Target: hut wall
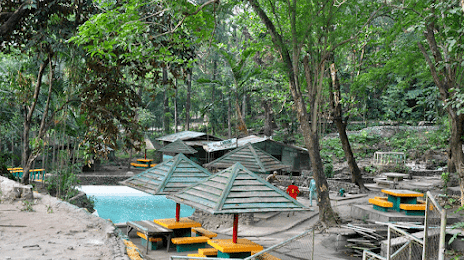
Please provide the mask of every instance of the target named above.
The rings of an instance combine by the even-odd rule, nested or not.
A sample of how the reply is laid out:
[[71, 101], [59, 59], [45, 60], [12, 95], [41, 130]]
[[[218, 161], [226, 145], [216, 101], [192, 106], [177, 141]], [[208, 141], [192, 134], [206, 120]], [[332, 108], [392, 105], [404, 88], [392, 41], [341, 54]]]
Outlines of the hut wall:
[[310, 161], [308, 152], [303, 151], [290, 147], [282, 145], [276, 142], [264, 141], [265, 142], [255, 143], [252, 145], [265, 151], [273, 156], [282, 162], [282, 163], [291, 167], [290, 171], [297, 172], [301, 172], [301, 170], [310, 170]]

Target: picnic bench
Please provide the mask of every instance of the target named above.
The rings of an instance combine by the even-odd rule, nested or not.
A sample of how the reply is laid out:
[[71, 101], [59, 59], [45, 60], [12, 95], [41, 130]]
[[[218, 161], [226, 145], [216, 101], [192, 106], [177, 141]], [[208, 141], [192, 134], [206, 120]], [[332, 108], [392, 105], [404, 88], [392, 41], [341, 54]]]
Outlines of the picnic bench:
[[154, 222], [155, 223], [166, 228], [173, 230], [174, 234], [173, 238], [174, 237], [191, 237], [191, 228], [194, 228], [201, 227], [201, 223], [192, 220], [186, 217], [182, 218], [181, 218], [177, 222], [175, 218], [161, 219], [155, 219]]
[[[148, 253], [149, 248], [155, 249], [158, 247], [155, 245], [159, 240], [160, 236], [165, 237], [167, 245], [167, 251], [169, 251], [170, 243], [173, 230], [163, 227], [151, 221], [146, 220], [144, 221], [130, 221], [126, 222], [127, 226], [127, 235], [129, 238], [129, 234], [132, 230], [136, 230], [139, 237], [141, 237], [142, 245], [147, 245], [146, 246], [146, 252]], [[145, 244], [144, 239], [147, 243]]]
[[211, 238], [217, 237], [217, 233], [215, 233], [211, 231], [205, 229], [201, 227], [193, 227], [195, 228], [191, 228], [192, 233], [192, 237], [194, 233], [197, 236], [205, 236]]
[[133, 166], [137, 168], [148, 168], [156, 166], [156, 164], [151, 163], [155, 160], [151, 159], [137, 159], [137, 162], [133, 163], [131, 163], [131, 166]]
[[388, 195], [388, 197], [377, 197], [369, 199], [369, 203], [372, 204], [374, 209], [381, 211], [386, 212], [390, 209], [394, 210], [398, 212], [403, 212], [407, 215], [425, 215], [425, 202], [417, 199], [418, 197], [422, 197], [423, 193], [407, 190], [382, 189], [382, 192]]
[[[32, 181], [36, 181], [43, 182], [44, 180], [45, 173], [45, 169], [30, 169], [29, 172], [29, 179]], [[14, 167], [16, 168], [7, 168], [7, 170], [11, 173], [17, 178], [22, 178], [23, 174], [23, 168], [19, 167]]]
[[373, 208], [380, 211], [387, 212], [389, 208], [391, 208], [393, 207], [393, 203], [388, 201], [388, 197], [375, 197], [373, 198], [369, 198], [369, 203], [373, 204]]
[[[281, 260], [281, 259], [275, 256], [270, 254], [271, 253], [264, 252], [266, 253], [263, 253], [257, 256], [257, 259], [264, 260]], [[254, 251], [250, 253], [253, 255], [259, 253], [259, 251], [257, 252], [258, 251]]]
[[141, 239], [141, 242], [142, 246], [145, 246], [152, 250], [156, 250], [157, 248], [158, 242], [162, 242], [162, 238], [159, 238], [151, 237], [147, 239], [147, 236], [143, 233], [137, 231], [136, 235], [137, 234]]
[[179, 252], [192, 251], [197, 250], [206, 246], [207, 241], [211, 239], [210, 238], [205, 236], [197, 236], [193, 237], [176, 237], [171, 239], [171, 242], [176, 245], [176, 251]]
[[218, 249], [217, 258], [243, 258], [251, 256], [251, 252], [254, 252], [263, 250], [263, 246], [262, 246], [247, 239], [240, 238], [237, 239], [237, 243], [233, 243], [233, 239], [212, 239], [207, 241], [208, 244], [214, 248]]

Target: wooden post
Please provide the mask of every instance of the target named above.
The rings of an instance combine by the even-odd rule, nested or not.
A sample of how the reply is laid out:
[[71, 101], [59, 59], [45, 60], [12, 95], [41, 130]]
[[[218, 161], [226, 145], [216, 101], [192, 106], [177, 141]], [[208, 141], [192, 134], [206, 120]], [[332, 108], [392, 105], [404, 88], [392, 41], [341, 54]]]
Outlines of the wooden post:
[[430, 200], [428, 194], [426, 194], [425, 212], [424, 223], [424, 230], [423, 247], [422, 258], [423, 260], [427, 259], [426, 256], [427, 255], [428, 229], [429, 222], [428, 220], [430, 213], [429, 209], [430, 205]]
[[388, 227], [388, 231], [387, 242], [387, 246], [386, 259], [389, 260], [390, 260], [390, 254], [391, 238], [391, 229], [389, 225]]
[[234, 214], [233, 231], [233, 243], [235, 243], [236, 245], [237, 241], [238, 225], [238, 214], [236, 214], [238, 213]]
[[176, 203], [176, 222], [179, 222], [180, 218], [180, 204], [178, 203]]
[[444, 260], [445, 258], [446, 243], [445, 238], [446, 234], [447, 214], [446, 209], [442, 209], [440, 216], [441, 217], [440, 236], [439, 247], [438, 256], [438, 260]]

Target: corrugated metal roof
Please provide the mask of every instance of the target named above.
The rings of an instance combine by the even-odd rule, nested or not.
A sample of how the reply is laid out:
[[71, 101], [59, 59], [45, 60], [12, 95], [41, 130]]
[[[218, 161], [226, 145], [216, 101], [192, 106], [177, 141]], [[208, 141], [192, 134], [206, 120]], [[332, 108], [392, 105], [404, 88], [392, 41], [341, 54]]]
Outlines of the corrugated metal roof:
[[175, 192], [177, 192], [212, 175], [208, 170], [195, 163], [182, 154], [179, 154], [174, 157], [124, 181], [120, 182], [120, 184], [125, 185], [150, 194], [157, 195], [169, 194]]
[[187, 154], [193, 154], [198, 152], [198, 151], [184, 143], [182, 140], [178, 139], [177, 140], [167, 145], [160, 149], [159, 150], [159, 151], [164, 152], [170, 152], [178, 154], [178, 153]]
[[212, 176], [177, 193], [170, 194], [167, 197], [174, 200], [178, 203], [185, 204], [208, 212], [214, 214], [235, 213], [289, 211], [304, 210], [310, 210], [305, 206], [285, 193], [247, 169], [241, 163], [237, 163], [232, 166]]
[[209, 139], [212, 141], [217, 141], [221, 140], [220, 138], [210, 135], [201, 132], [189, 131], [183, 131], [181, 132], [172, 134], [161, 137], [156, 139], [157, 140], [169, 142], [173, 142], [178, 139], [182, 140], [183, 141], [197, 138], [202, 137], [203, 140]]
[[212, 152], [230, 149], [232, 149], [243, 146], [249, 143], [253, 144], [255, 143], [259, 143], [264, 141], [268, 141], [276, 143], [280, 145], [290, 147], [298, 150], [302, 150], [306, 151], [307, 149], [300, 147], [282, 143], [271, 139], [267, 137], [260, 137], [255, 135], [251, 135], [238, 139], [234, 138], [217, 142], [210, 142], [204, 145], [203, 144], [203, 149], [208, 152]]
[[233, 166], [236, 162], [240, 162], [243, 165], [248, 169], [254, 172], [258, 173], [264, 173], [282, 169], [288, 168], [288, 165], [283, 164], [283, 163], [271, 155], [260, 149], [251, 145], [251, 143], [249, 143], [232, 151], [213, 161], [209, 163], [204, 165], [204, 167], [209, 168], [216, 168], [223, 169]]

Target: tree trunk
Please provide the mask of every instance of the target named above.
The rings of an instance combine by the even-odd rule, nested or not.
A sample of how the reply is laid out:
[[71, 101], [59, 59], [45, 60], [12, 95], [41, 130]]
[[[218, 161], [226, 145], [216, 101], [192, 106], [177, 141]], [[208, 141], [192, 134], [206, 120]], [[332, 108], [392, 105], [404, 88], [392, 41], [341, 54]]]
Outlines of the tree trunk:
[[[267, 15], [259, 5], [258, 0], [247, 0], [250, 4], [270, 33], [271, 39], [275, 48], [280, 54], [285, 67], [289, 82], [289, 88], [293, 98], [295, 110], [303, 133], [305, 144], [308, 150], [318, 195], [319, 218], [322, 223], [327, 225], [331, 225], [337, 223], [337, 217], [331, 206], [329, 195], [328, 183], [323, 170], [322, 161], [319, 148], [319, 138], [317, 133], [318, 109], [320, 99], [323, 75], [324, 62], [321, 61], [319, 74], [318, 81], [314, 84], [312, 83], [307, 57], [303, 62], [305, 69], [305, 76], [310, 98], [310, 107], [311, 117], [308, 113], [306, 104], [300, 89], [299, 80], [299, 55], [300, 51], [296, 42], [298, 35], [295, 34], [294, 29], [296, 17], [294, 13], [292, 13], [291, 21], [292, 25], [292, 41], [293, 60], [287, 47], [274, 25]], [[311, 118], [311, 124], [309, 123]]]
[[215, 101], [216, 90], [215, 85], [217, 70], [217, 61], [215, 58], [213, 61], [213, 72], [212, 79], [213, 83], [212, 86], [211, 101], [212, 107], [210, 115], [211, 125], [212, 131], [212, 135], [216, 135], [216, 128], [217, 116], [215, 107], [216, 107], [215, 103], [216, 99]]
[[346, 120], [343, 119], [343, 114], [341, 100], [341, 94], [339, 81], [337, 75], [337, 71], [333, 62], [330, 66], [332, 82], [330, 86], [329, 95], [330, 100], [331, 116], [337, 128], [339, 136], [352, 177], [352, 182], [356, 184], [360, 189], [361, 193], [365, 193], [369, 190], [364, 186], [364, 182], [359, 168], [354, 157], [348, 137], [346, 131]]
[[30, 140], [29, 135], [32, 122], [33, 114], [34, 114], [40, 92], [43, 75], [45, 71], [46, 66], [50, 63], [51, 54], [40, 66], [36, 84], [35, 85], [34, 93], [31, 106], [26, 108], [26, 114], [23, 126], [24, 127], [22, 137], [22, 153], [23, 171], [23, 175], [21, 179], [21, 183], [25, 184], [29, 184], [29, 171], [33, 162], [37, 155], [33, 155], [31, 151], [30, 144]]
[[262, 103], [264, 110], [264, 135], [269, 137], [272, 136], [272, 109], [270, 100], [263, 100]]
[[188, 70], [187, 89], [187, 93], [185, 109], [186, 109], [186, 130], [189, 131], [190, 129], [190, 102], [191, 92], [192, 74], [192, 70], [190, 69]]
[[448, 100], [453, 100], [456, 91], [451, 91], [456, 87], [463, 87], [456, 83], [456, 68], [450, 65], [444, 66], [439, 65], [443, 63], [450, 64], [453, 58], [446, 54], [441, 53], [442, 48], [440, 48], [435, 36], [436, 26], [433, 19], [426, 21], [426, 29], [424, 33], [428, 46], [433, 58], [433, 61], [424, 46], [418, 41], [418, 46], [422, 53], [429, 67], [432, 77], [440, 92], [440, 96], [443, 102], [449, 106], [445, 107], [449, 117], [451, 134], [450, 132], [449, 151], [449, 171], [453, 172], [455, 169], [460, 179], [461, 195], [461, 206], [464, 206], [464, 156], [462, 148], [463, 142], [461, 139], [464, 133], [464, 114], [459, 114], [454, 106], [448, 104]]
[[232, 108], [231, 107], [231, 96], [229, 92], [228, 105], [227, 114], [228, 130], [228, 139], [231, 139], [232, 137], [232, 132], [231, 130], [232, 128], [231, 115], [232, 111], [231, 113]]
[[163, 112], [164, 113], [163, 118], [163, 128], [166, 134], [168, 134], [170, 133], [170, 129], [169, 122], [170, 121], [169, 116], [169, 99], [167, 82], [168, 78], [168, 73], [166, 68], [163, 68], [163, 83], [165, 86], [164, 96], [163, 103], [164, 107]]
[[449, 150], [450, 152], [449, 157], [455, 169], [460, 181], [461, 193], [461, 205], [462, 207], [464, 204], [464, 156], [462, 148], [463, 143], [462, 138], [464, 135], [464, 119], [463, 115], [457, 115], [450, 106], [447, 108], [450, 120], [450, 126], [451, 130], [449, 144]]
[[177, 133], [178, 131], [178, 84], [177, 77], [175, 81], [176, 86], [175, 90], [174, 107], [174, 118], [175, 124], [174, 122], [175, 128], [174, 132]]

